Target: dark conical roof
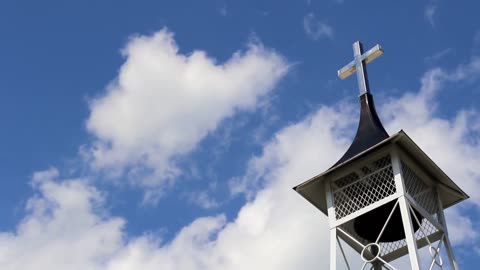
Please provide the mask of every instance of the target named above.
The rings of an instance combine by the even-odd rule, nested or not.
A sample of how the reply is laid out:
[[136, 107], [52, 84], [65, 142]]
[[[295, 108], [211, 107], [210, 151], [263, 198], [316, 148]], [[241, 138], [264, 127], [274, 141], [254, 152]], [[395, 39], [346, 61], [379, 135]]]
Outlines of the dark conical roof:
[[375, 109], [373, 97], [369, 92], [363, 94], [359, 97], [360, 107], [360, 116], [358, 128], [354, 139], [351, 145], [346, 152], [332, 167], [334, 167], [346, 161], [389, 137], [380, 120]]

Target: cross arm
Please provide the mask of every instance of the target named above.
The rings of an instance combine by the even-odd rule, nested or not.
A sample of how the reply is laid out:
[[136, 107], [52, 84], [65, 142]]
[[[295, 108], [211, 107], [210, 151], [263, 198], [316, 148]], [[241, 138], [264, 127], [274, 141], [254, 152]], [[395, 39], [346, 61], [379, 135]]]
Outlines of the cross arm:
[[[384, 52], [383, 48], [378, 44], [368, 51], [366, 53], [362, 54], [360, 60], [365, 62], [367, 64], [371, 62], [383, 54]], [[346, 78], [355, 72], [356, 72], [356, 64], [355, 60], [354, 60], [349, 63], [339, 70], [337, 72], [338, 76], [342, 79]]]

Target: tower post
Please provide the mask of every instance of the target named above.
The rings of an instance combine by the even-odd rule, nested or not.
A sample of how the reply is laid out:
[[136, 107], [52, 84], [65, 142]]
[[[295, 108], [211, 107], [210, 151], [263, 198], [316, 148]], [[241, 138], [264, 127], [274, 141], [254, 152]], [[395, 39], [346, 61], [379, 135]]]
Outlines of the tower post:
[[410, 260], [412, 270], [420, 270], [420, 264], [418, 256], [417, 247], [414, 231], [413, 222], [410, 215], [409, 206], [407, 201], [405, 197], [406, 192], [401, 170], [401, 163], [396, 150], [394, 150], [391, 154], [393, 174], [395, 179], [395, 183], [397, 191], [401, 196], [399, 198], [399, 205], [401, 213], [402, 221], [404, 229]]
[[[448, 257], [451, 265], [454, 270], [459, 270], [459, 268], [454, 255], [452, 246], [449, 237], [447, 229], [447, 225], [444, 214], [443, 209], [442, 202], [438, 199], [438, 203], [441, 208], [438, 214], [439, 220], [440, 218], [440, 223], [444, 226], [445, 230], [445, 246]], [[438, 186], [437, 188], [437, 194], [438, 192]]]

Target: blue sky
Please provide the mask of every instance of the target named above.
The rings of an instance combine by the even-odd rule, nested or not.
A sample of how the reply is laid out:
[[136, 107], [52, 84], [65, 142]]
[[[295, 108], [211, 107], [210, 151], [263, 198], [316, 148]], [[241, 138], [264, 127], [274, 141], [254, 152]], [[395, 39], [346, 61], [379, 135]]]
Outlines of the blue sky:
[[[356, 128], [358, 91], [354, 77], [341, 81], [335, 71], [353, 59], [351, 44], [361, 39], [366, 49], [380, 43], [386, 53], [368, 66], [371, 86], [381, 117], [390, 135], [403, 128], [472, 198], [449, 212], [457, 256], [462, 267], [469, 270], [479, 261], [480, 151], [480, 118], [478, 102], [480, 98], [480, 24], [477, 17], [479, 5], [473, 1], [458, 3], [438, 0], [401, 2], [332, 0], [278, 1], [41, 1], [5, 0], [0, 3], [0, 162], [0, 263], [1, 269], [243, 269], [247, 268], [282, 269], [321, 269], [329, 252], [321, 243], [328, 240], [327, 226], [322, 215], [291, 190], [293, 186], [326, 169], [338, 159], [348, 146]], [[269, 256], [283, 258], [273, 263]], [[298, 230], [304, 231], [306, 236], [298, 236]]]

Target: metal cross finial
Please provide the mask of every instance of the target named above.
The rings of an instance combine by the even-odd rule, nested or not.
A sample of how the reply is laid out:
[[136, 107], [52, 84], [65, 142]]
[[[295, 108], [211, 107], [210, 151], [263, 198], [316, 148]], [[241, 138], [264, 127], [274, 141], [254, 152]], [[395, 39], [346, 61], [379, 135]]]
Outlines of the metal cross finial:
[[381, 46], [377, 44], [377, 45], [365, 53], [363, 53], [363, 47], [361, 42], [359, 40], [353, 44], [354, 60], [339, 70], [338, 71], [338, 76], [342, 79], [346, 78], [355, 72], [357, 73], [358, 87], [359, 85], [360, 95], [370, 92], [369, 89], [367, 74], [366, 69], [366, 64], [367, 64], [383, 54], [383, 50]]

